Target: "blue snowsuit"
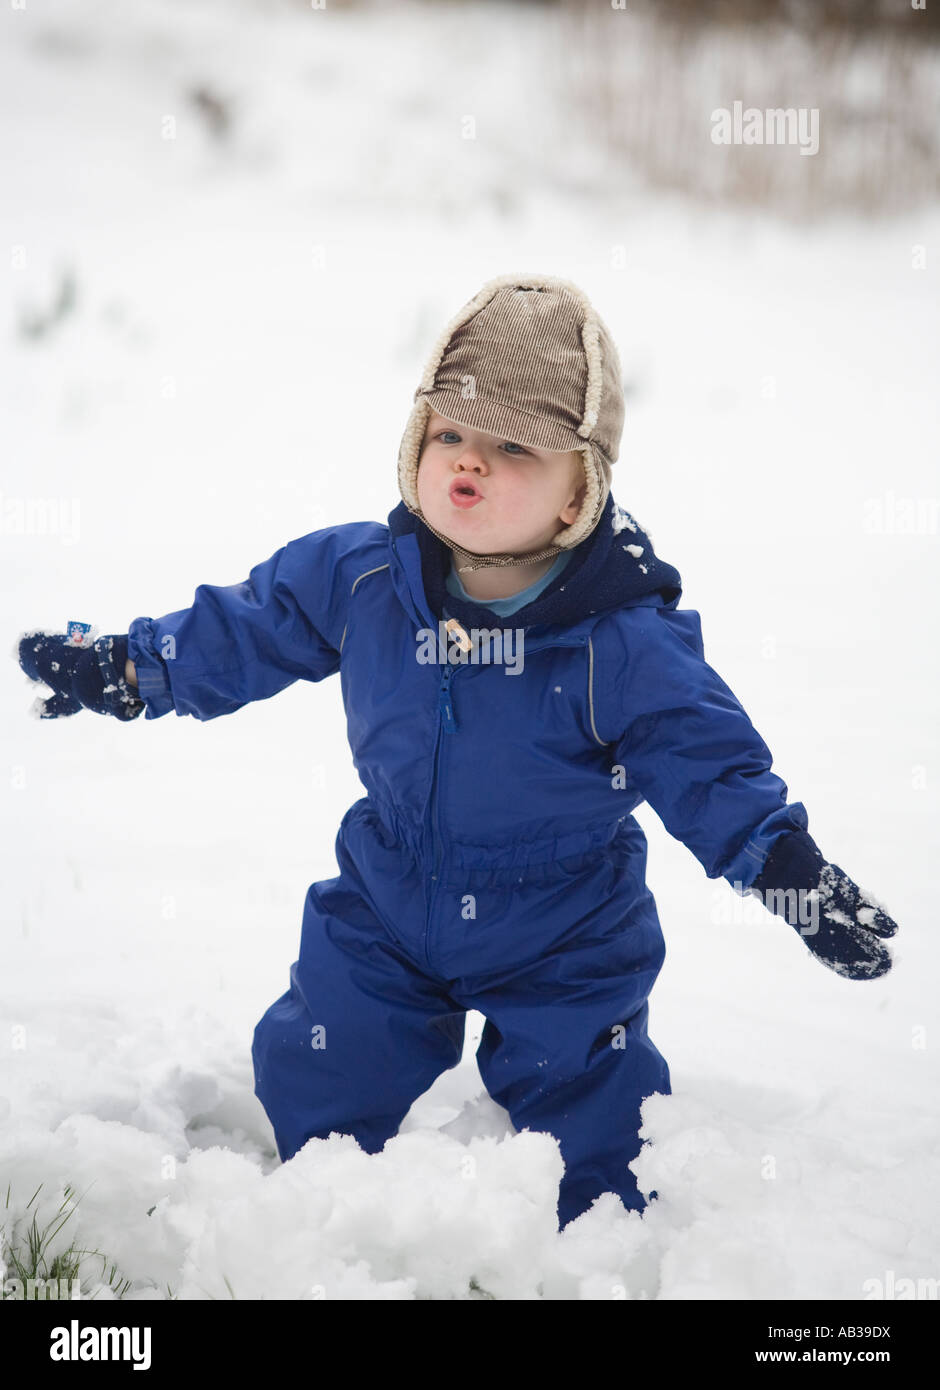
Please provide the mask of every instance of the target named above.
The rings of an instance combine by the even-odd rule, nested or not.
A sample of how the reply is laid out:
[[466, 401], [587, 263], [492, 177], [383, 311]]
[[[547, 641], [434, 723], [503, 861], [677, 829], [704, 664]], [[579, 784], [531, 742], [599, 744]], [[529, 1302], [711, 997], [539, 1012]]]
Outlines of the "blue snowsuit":
[[[435, 1077], [461, 1060], [466, 1010], [479, 1010], [487, 1020], [476, 1056], [485, 1087], [517, 1127], [554, 1134], [566, 1165], [557, 1208], [561, 1227], [610, 1190], [632, 1209], [646, 1205], [627, 1164], [639, 1153], [640, 1104], [647, 1095], [670, 1092], [669, 1067], [647, 1034], [648, 998], [666, 951], [654, 899], [645, 881], [647, 841], [632, 813], [644, 799], [701, 863], [707, 876], [748, 888], [780, 834], [808, 824], [802, 803], [787, 804], [787, 786], [770, 769], [773, 757], [733, 694], [704, 659], [699, 614], [679, 608], [680, 574], [655, 556], [648, 534], [609, 496], [602, 520], [551, 585], [508, 619], [446, 591], [448, 550], [402, 502], [387, 521], [338, 524], [292, 540], [235, 586], [199, 586], [190, 609], [131, 623], [128, 641], [148, 719], [174, 711], [206, 721], [271, 696], [298, 679], [317, 681], [339, 672], [354, 763], [367, 793], [345, 812], [335, 841], [338, 876], [309, 886], [299, 948], [287, 989], [268, 1009], [253, 1032], [255, 1092], [269, 1115], [284, 1162], [310, 1138], [350, 1132], [369, 1153], [379, 1151]], [[481, 631], [525, 630], [514, 668]], [[443, 613], [456, 617], [474, 646], [469, 657], [441, 640]]]

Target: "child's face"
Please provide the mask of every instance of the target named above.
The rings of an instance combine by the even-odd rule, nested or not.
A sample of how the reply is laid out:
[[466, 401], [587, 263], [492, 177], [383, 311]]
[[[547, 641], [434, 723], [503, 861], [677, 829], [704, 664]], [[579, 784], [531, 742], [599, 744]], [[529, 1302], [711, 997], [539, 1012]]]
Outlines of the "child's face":
[[[420, 509], [432, 527], [473, 553], [524, 553], [546, 547], [561, 527], [575, 521], [586, 488], [581, 451], [557, 452], [520, 445], [451, 421], [433, 412], [427, 422], [418, 468], [417, 489]], [[473, 488], [478, 499], [474, 502], [459, 489]]]

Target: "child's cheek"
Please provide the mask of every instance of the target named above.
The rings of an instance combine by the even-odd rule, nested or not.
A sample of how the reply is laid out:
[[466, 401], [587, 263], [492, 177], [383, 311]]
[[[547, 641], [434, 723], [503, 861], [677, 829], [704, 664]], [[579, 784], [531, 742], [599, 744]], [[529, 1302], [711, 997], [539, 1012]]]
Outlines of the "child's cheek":
[[419, 502], [421, 502], [428, 489], [428, 481], [429, 471], [424, 453], [419, 458], [416, 480], [416, 489], [418, 493]]
[[499, 501], [501, 515], [508, 521], [515, 522], [530, 521], [543, 505], [544, 501], [538, 488], [533, 485], [526, 485], [522, 480], [515, 480], [508, 488], [501, 489]]

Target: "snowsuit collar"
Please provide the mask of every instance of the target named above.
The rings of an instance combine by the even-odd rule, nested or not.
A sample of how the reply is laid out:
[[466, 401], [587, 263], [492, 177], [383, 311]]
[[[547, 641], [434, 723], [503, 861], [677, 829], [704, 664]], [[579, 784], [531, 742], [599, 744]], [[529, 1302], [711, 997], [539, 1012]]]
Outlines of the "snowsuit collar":
[[[679, 571], [656, 556], [650, 539], [633, 517], [609, 495], [601, 518], [591, 534], [573, 550], [570, 563], [535, 599], [510, 616], [513, 627], [568, 626], [603, 613], [660, 597], [663, 606], [674, 608], [682, 592]], [[445, 582], [451, 563], [450, 551], [402, 501], [388, 516], [391, 545], [403, 560], [411, 558], [411, 566], [405, 565], [417, 609], [430, 608], [435, 623], [442, 619], [444, 607], [466, 627], [501, 628], [511, 620], [498, 615], [482, 603], [469, 602], [446, 591]], [[419, 571], [424, 593], [417, 592]]]

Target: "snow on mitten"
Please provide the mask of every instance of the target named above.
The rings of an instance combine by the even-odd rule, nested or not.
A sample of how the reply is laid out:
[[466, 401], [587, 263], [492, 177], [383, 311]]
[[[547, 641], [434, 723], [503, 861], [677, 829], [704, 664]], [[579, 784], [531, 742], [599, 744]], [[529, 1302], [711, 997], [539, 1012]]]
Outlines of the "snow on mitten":
[[31, 681], [48, 685], [54, 693], [47, 698], [37, 697], [31, 711], [41, 719], [50, 719], [74, 714], [85, 708], [126, 721], [137, 717], [144, 708], [144, 703], [127, 683], [124, 673], [128, 647], [127, 635], [107, 635], [93, 641], [89, 625], [70, 623], [68, 634], [22, 633], [14, 652], [21, 667]]
[[839, 866], [826, 861], [808, 832], [800, 830], [783, 834], [773, 845], [762, 870], [748, 891], [764, 900], [764, 905], [795, 927], [817, 959], [843, 977], [856, 980], [879, 978], [892, 968], [892, 956], [880, 939], [894, 936], [899, 928], [876, 899], [856, 884]]

